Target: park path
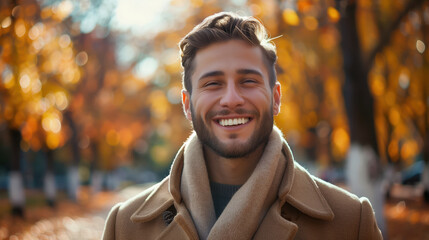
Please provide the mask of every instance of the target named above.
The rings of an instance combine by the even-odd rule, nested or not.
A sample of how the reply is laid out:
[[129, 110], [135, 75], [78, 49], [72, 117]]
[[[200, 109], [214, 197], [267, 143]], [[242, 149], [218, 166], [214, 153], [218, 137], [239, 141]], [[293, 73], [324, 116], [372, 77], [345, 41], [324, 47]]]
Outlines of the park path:
[[0, 219], [0, 240], [4, 239], [15, 240], [52, 240], [56, 239], [63, 240], [100, 240], [102, 234], [105, 220], [112, 206], [137, 194], [145, 189], [147, 185], [136, 186], [128, 187], [123, 190], [115, 192], [103, 192], [93, 195], [89, 195], [89, 189], [84, 189], [80, 192], [80, 196], [78, 202], [64, 201], [59, 202], [54, 209], [47, 206], [27, 209], [25, 215], [25, 219], [9, 216]]

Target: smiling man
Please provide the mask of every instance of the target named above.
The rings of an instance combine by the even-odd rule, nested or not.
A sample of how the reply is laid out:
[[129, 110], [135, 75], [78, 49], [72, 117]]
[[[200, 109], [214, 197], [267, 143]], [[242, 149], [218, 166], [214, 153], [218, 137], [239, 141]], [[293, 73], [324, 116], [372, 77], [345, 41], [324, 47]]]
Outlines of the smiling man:
[[273, 124], [273, 116], [279, 114], [281, 93], [280, 84], [276, 79], [275, 64], [277, 56], [274, 45], [267, 38], [266, 30], [259, 21], [251, 17], [243, 17], [230, 13], [218, 13], [207, 18], [180, 41], [182, 64], [184, 69], [182, 99], [185, 115], [191, 121], [195, 131], [184, 144], [174, 159], [170, 173], [164, 180], [131, 199], [112, 208], [105, 226], [103, 239], [336, 239], [381, 239], [381, 234], [375, 221], [372, 207], [366, 198], [359, 198], [310, 174], [295, 161], [288, 145], [281, 133]]

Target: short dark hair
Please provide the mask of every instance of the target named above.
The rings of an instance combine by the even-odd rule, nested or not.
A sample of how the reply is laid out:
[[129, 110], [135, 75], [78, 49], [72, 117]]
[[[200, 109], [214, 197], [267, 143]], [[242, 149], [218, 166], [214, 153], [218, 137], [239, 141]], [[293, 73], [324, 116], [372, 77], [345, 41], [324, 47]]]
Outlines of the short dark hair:
[[207, 17], [182, 39], [179, 44], [181, 57], [181, 63], [184, 70], [182, 79], [185, 89], [190, 93], [192, 93], [192, 89], [191, 76], [194, 69], [194, 65], [193, 61], [198, 50], [206, 47], [214, 43], [236, 39], [245, 41], [252, 45], [261, 47], [264, 57], [264, 62], [267, 68], [269, 75], [269, 79], [270, 87], [273, 88], [277, 80], [275, 68], [275, 64], [277, 59], [276, 50], [275, 46], [268, 37], [267, 31], [260, 21], [259, 21], [253, 17], [243, 17], [234, 13], [226, 12], [221, 12]]

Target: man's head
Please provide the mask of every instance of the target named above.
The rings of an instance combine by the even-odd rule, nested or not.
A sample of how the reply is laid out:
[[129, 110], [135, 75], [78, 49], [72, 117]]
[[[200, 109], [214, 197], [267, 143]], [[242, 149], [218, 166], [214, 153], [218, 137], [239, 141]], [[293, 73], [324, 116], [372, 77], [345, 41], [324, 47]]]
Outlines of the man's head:
[[266, 40], [266, 34], [262, 25], [256, 20], [252, 18], [244, 18], [226, 13], [221, 13], [207, 18], [182, 40], [181, 44], [182, 52], [182, 61], [185, 70], [184, 79], [185, 90], [182, 91], [182, 100], [186, 117], [191, 120], [195, 131], [204, 146], [208, 147], [218, 155], [227, 158], [235, 158], [244, 157], [265, 146], [273, 127], [273, 116], [278, 114], [280, 106], [280, 85], [276, 80], [274, 65], [276, 58], [274, 46]]
[[227, 12], [222, 12], [210, 16], [205, 19], [183, 38], [179, 44], [181, 55], [181, 63], [184, 70], [183, 77], [183, 84], [186, 90], [192, 94], [192, 89], [191, 76], [195, 67], [194, 59], [198, 50], [202, 49], [214, 43], [223, 42], [230, 40], [242, 40], [247, 42], [251, 45], [260, 47], [264, 56], [264, 62], [269, 73], [270, 86], [273, 87], [276, 81], [275, 63], [277, 59], [276, 50], [274, 44], [271, 43], [264, 26], [256, 19], [252, 17], [241, 17], [236, 14]]

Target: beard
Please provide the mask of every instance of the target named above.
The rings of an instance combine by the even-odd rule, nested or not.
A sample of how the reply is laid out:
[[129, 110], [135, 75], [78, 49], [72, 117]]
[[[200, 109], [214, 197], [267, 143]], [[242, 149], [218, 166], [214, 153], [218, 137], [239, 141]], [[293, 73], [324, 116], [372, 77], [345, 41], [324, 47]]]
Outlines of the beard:
[[[211, 122], [211, 118], [217, 115], [227, 115], [232, 112], [228, 110], [223, 110], [218, 112], [210, 111], [205, 117], [205, 123], [201, 116], [196, 116], [192, 103], [190, 104], [193, 126], [193, 127], [199, 139], [203, 145], [208, 147], [221, 157], [228, 158], [241, 158], [247, 156], [256, 150], [258, 147], [267, 143], [273, 128], [273, 116], [272, 107], [268, 108], [272, 110], [270, 110], [260, 113], [256, 111], [250, 111], [242, 109], [238, 109], [234, 112], [238, 114], [250, 114], [256, 117], [251, 120], [260, 119], [260, 124], [255, 130], [249, 139], [243, 143], [239, 143], [227, 144], [220, 141], [206, 124]], [[237, 137], [234, 133], [229, 136], [232, 139]]]

